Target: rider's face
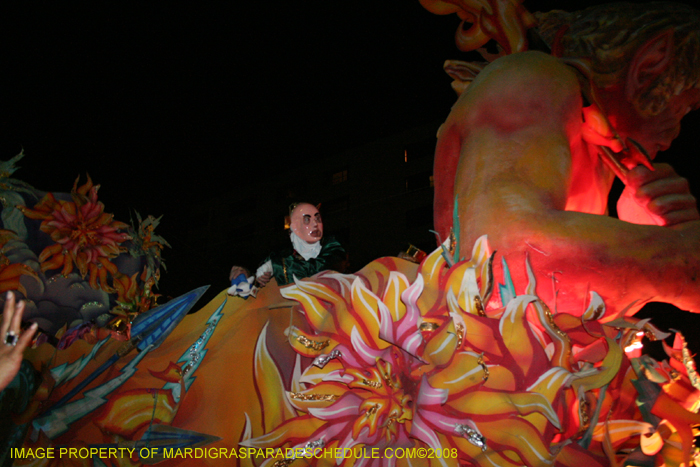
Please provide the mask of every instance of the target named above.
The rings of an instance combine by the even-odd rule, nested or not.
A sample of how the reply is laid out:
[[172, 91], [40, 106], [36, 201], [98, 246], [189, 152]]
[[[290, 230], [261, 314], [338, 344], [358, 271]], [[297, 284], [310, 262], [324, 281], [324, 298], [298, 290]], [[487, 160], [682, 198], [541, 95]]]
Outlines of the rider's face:
[[291, 229], [299, 238], [308, 243], [315, 243], [321, 240], [323, 233], [323, 223], [319, 211], [312, 205], [304, 203], [297, 206], [291, 214]]

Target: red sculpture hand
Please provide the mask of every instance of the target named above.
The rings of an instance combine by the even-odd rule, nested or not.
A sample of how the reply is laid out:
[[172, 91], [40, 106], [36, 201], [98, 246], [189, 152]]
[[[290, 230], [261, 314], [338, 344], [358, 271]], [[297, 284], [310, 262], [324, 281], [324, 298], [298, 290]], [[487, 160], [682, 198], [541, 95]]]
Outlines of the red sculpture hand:
[[669, 164], [658, 163], [654, 165], [655, 170], [651, 171], [642, 166], [637, 166], [628, 173], [627, 186], [618, 202], [618, 217], [622, 220], [638, 224], [654, 224], [664, 226], [674, 226], [688, 222], [700, 220], [696, 199], [691, 194], [687, 180], [679, 176]]

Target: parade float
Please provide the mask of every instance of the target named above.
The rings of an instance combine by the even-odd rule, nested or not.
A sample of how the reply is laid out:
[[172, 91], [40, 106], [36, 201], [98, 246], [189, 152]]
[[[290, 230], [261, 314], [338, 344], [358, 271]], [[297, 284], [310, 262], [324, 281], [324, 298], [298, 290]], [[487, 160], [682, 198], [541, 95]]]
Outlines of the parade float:
[[[158, 306], [153, 296], [165, 241], [153, 232], [159, 220], [149, 217], [129, 227], [106, 214], [91, 180], [74, 187], [70, 195], [40, 193], [9, 177], [4, 182], [2, 290], [15, 290], [30, 303], [30, 319], [45, 323], [45, 341], [29, 351], [18, 382], [3, 393], [6, 415], [12, 418], [2, 461], [16, 465], [230, 465], [276, 467], [302, 465], [546, 466], [691, 466], [699, 461], [693, 438], [700, 419], [700, 385], [694, 362], [681, 331], [662, 332], [649, 321], [632, 317], [626, 304], [608, 304], [595, 289], [577, 296], [580, 312], [565, 312], [540, 297], [541, 277], [526, 260], [515, 266], [489, 246], [488, 235], [468, 244], [456, 222], [459, 198], [441, 218], [454, 225], [449, 237], [419, 264], [396, 258], [379, 258], [352, 275], [326, 271], [279, 288], [273, 281], [248, 300], [223, 293], [189, 316], [203, 287]], [[466, 48], [480, 47], [495, 36], [506, 54], [526, 49], [524, 33], [538, 21], [515, 0], [485, 2], [423, 2], [433, 13], [456, 13], [474, 28], [458, 36]], [[663, 340], [667, 358], [659, 362], [640, 351], [642, 339]], [[44, 304], [71, 303], [60, 318]], [[482, 68], [452, 63], [461, 77], [465, 69], [478, 74]]]

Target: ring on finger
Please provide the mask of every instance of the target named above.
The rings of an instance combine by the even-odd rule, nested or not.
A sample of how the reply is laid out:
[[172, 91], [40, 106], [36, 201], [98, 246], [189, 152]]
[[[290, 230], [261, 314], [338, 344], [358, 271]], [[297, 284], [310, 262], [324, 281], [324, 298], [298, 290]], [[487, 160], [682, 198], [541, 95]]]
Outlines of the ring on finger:
[[13, 331], [8, 331], [5, 336], [4, 340], [4, 344], [8, 346], [16, 346], [18, 339], [18, 334]]

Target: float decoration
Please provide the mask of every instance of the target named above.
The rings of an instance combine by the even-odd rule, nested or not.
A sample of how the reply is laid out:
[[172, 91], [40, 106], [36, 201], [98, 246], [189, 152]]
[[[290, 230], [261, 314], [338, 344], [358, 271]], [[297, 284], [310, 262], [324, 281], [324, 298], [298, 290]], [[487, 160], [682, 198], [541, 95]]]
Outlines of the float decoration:
[[163, 247], [171, 247], [165, 239], [155, 234], [154, 230], [158, 225], [162, 216], [158, 218], [149, 215], [143, 220], [139, 213], [135, 212], [138, 223], [135, 227], [133, 220], [127, 231], [131, 241], [128, 246], [128, 253], [131, 257], [139, 259], [142, 264], [145, 260], [141, 273], [136, 272], [130, 276], [118, 272], [112, 280], [117, 293], [116, 302], [118, 306], [112, 308], [111, 313], [119, 317], [110, 323], [109, 327], [120, 333], [124, 333], [128, 336], [129, 323], [139, 314], [149, 310], [155, 306], [160, 295], [153, 292], [153, 287], [157, 287], [160, 276], [160, 267], [167, 269], [161, 255]]
[[[462, 21], [456, 33], [455, 37], [458, 48], [463, 51], [471, 51], [483, 47], [489, 40], [494, 39], [497, 43], [502, 53], [508, 54], [523, 51], [527, 49], [526, 31], [536, 24], [536, 18], [522, 6], [523, 0], [420, 0], [421, 5], [432, 13], [442, 15], [456, 13]], [[479, 50], [485, 57], [490, 55], [484, 50]], [[470, 24], [469, 28], [465, 31], [465, 24]]]
[[136, 227], [132, 219], [132, 224], [128, 229], [132, 241], [128, 248], [129, 253], [133, 258], [145, 257], [146, 261], [144, 268], [142, 280], [146, 282], [152, 281], [156, 286], [159, 279], [160, 271], [159, 273], [160, 266], [166, 271], [165, 263], [161, 256], [163, 247], [171, 247], [167, 241], [162, 237], [154, 233], [154, 231], [160, 223], [162, 216], [156, 218], [150, 215], [143, 219], [139, 213], [136, 211], [134, 212], [138, 222]]
[[14, 232], [10, 230], [0, 229], [0, 294], [12, 290], [18, 290], [26, 296], [27, 294], [26, 290], [20, 281], [21, 276], [28, 276], [32, 278], [36, 281], [40, 281], [38, 275], [32, 268], [25, 264], [12, 262], [14, 250], [21, 247], [18, 237]]
[[76, 266], [83, 280], [89, 273], [89, 283], [92, 288], [104, 290], [109, 293], [116, 291], [110, 285], [108, 279], [117, 273], [117, 267], [110, 261], [120, 254], [127, 251], [121, 244], [130, 238], [128, 234], [118, 231], [126, 229], [129, 225], [113, 220], [113, 214], [104, 213], [104, 205], [96, 199], [99, 185], [94, 185], [88, 175], [86, 184], [77, 187], [79, 178], [75, 181], [71, 193], [72, 201], [59, 200], [50, 192], [36, 204], [33, 209], [22, 206], [17, 207], [30, 219], [41, 220], [40, 230], [49, 235], [55, 243], [45, 248], [39, 255], [42, 272], [61, 268], [60, 274], [65, 276], [71, 273]]
[[[124, 343], [118, 343], [108, 337], [99, 341], [78, 358], [52, 368], [50, 377], [55, 383], [46, 409], [41, 413], [36, 413], [32, 423], [35, 429], [51, 439], [67, 433], [72, 424], [90, 415], [99, 408], [105, 406], [92, 421], [102, 431], [130, 439], [144, 428], [161, 423], [170, 423], [177, 412], [184, 389], [186, 372], [172, 362], [162, 371], [148, 370], [155, 379], [177, 386], [180, 390], [174, 391], [166, 386], [162, 389], [136, 388], [112, 395], [135, 374], [139, 363], [151, 352], [157, 349], [172, 332], [191, 309], [208, 287], [201, 287], [141, 315], [133, 321], [134, 338]], [[114, 365], [123, 358], [127, 362], [117, 373], [116, 377], [109, 378], [95, 386], [89, 386], [108, 370], [114, 371]], [[92, 360], [101, 362], [89, 373], [84, 371]], [[124, 358], [134, 349], [138, 354], [130, 359]]]
[[162, 248], [171, 246], [153, 231], [161, 220], [152, 216], [142, 217], [135, 212], [137, 223], [128, 224], [115, 220], [98, 198], [99, 185], [94, 185], [90, 177], [81, 186], [77, 177], [70, 193], [44, 193], [19, 180], [10, 177], [17, 169], [14, 164], [25, 155], [21, 153], [8, 161], [0, 161], [0, 197], [2, 201], [2, 218], [4, 230], [0, 230], [0, 291], [17, 290], [27, 301], [26, 319], [38, 322], [44, 334], [40, 338], [64, 346], [88, 335], [92, 326], [99, 328], [107, 327], [118, 339], [129, 340], [129, 325], [137, 315], [154, 307], [159, 296], [152, 289], [157, 286], [163, 261], [161, 256]]
[[7, 161], [0, 161], [0, 202], [2, 205], [2, 214], [1, 219], [5, 228], [15, 231], [20, 236], [26, 235], [26, 229], [24, 225], [22, 213], [15, 209], [16, 204], [23, 204], [22, 194], [37, 200], [36, 191], [32, 186], [21, 180], [10, 177], [19, 168], [14, 165], [25, 156], [22, 150], [19, 154]]
[[[639, 353], [641, 338], [663, 339], [668, 336], [646, 321], [609, 313], [597, 293], [589, 293], [583, 316], [551, 313], [537, 296], [536, 284], [492, 284], [491, 267], [493, 257], [482, 237], [473, 248], [470, 259], [454, 262], [450, 239], [418, 265], [397, 259], [381, 258], [352, 276], [326, 271], [281, 289], [270, 283], [253, 301], [229, 296], [224, 291], [200, 312], [184, 317], [177, 300], [135, 318], [129, 343], [104, 338], [91, 345], [82, 338], [66, 350], [37, 349], [31, 360], [50, 364], [47, 390], [38, 392], [23, 418], [34, 426], [24, 446], [140, 446], [162, 435], [166, 438], [152, 458], [130, 457], [128, 465], [141, 465], [164, 459], [164, 449], [206, 442], [215, 452], [257, 448], [269, 454], [233, 461], [244, 466], [328, 465], [337, 460], [287, 454], [290, 447], [312, 454], [316, 449], [348, 449], [354, 454], [340, 461], [340, 465], [411, 465], [416, 466], [503, 465], [594, 467], [612, 465], [676, 465], [695, 456], [691, 428], [700, 422], [696, 413], [700, 392], [694, 385], [695, 365], [678, 332], [673, 346], [665, 346], [670, 359], [661, 363]], [[429, 449], [434, 458], [398, 458], [397, 449]], [[498, 304], [490, 295], [495, 286], [510, 290], [513, 296]], [[378, 459], [356, 457], [363, 449], [381, 454]], [[176, 319], [162, 310], [175, 306]], [[170, 460], [193, 466], [193, 459]], [[221, 368], [235, 361], [229, 372]], [[212, 462], [205, 458], [197, 466]]]

